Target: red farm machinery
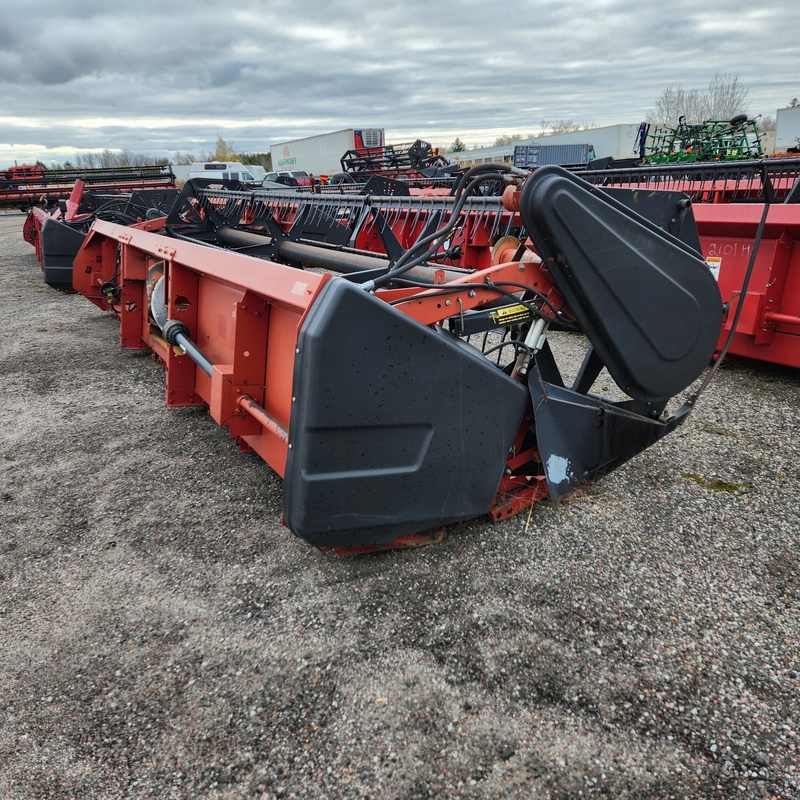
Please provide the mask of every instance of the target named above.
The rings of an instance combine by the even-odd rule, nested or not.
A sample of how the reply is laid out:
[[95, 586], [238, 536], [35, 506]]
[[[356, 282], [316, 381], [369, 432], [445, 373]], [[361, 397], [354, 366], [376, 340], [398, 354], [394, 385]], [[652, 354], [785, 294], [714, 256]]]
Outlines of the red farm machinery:
[[[800, 204], [800, 164], [781, 158], [780, 164], [670, 165], [574, 172], [550, 165], [530, 172], [505, 165], [482, 165], [456, 176], [450, 191], [372, 193], [357, 184], [311, 193], [206, 188], [190, 181], [167, 213], [139, 214], [134, 225], [97, 216], [63, 266], [59, 279], [120, 320], [122, 347], [155, 352], [166, 371], [166, 403], [171, 406], [204, 406], [244, 450], [253, 450], [283, 478], [285, 525], [318, 548], [342, 553], [418, 544], [453, 523], [481, 516], [503, 519], [548, 496], [555, 502], [626, 461], [683, 423], [701, 390], [690, 388], [716, 356], [726, 352], [800, 367]], [[586, 350], [578, 372], [563, 369], [551, 333], [573, 331]], [[610, 376], [617, 390], [598, 393], [600, 375]]]
[[427, 142], [418, 139], [411, 143], [389, 144], [379, 147], [348, 150], [341, 158], [342, 173], [333, 177], [333, 183], [351, 182], [356, 183], [363, 182], [371, 176], [402, 180], [411, 185], [427, 186], [445, 184], [459, 173], [459, 165], [450, 165], [448, 160]]
[[700, 251], [718, 281], [723, 301], [724, 318], [717, 351], [727, 344], [725, 353], [800, 368], [800, 250], [797, 245], [800, 235], [800, 158], [778, 158], [765, 160], [646, 165], [614, 169], [581, 171], [581, 177], [599, 187], [624, 187], [637, 192], [679, 191], [692, 203], [699, 236]]
[[103, 219], [125, 225], [131, 225], [146, 219], [165, 216], [178, 196], [178, 189], [169, 186], [144, 188], [129, 192], [106, 189], [87, 191], [83, 180], [76, 180], [68, 198], [59, 200], [51, 207], [30, 207], [23, 229], [23, 238], [35, 248], [46, 283], [56, 289], [72, 290], [72, 261], [92, 223], [97, 219]]
[[[164, 363], [168, 406], [204, 406], [244, 449], [256, 452], [283, 478], [283, 520], [290, 530], [316, 547], [341, 553], [418, 544], [445, 526], [480, 516], [503, 519], [548, 496], [557, 502], [585, 483], [612, 470], [683, 423], [695, 398], [681, 398], [712, 361], [722, 325], [722, 306], [716, 280], [700, 255], [692, 207], [681, 193], [598, 189], [560, 167], [543, 167], [529, 174], [506, 165], [483, 165], [464, 173], [448, 196], [387, 196], [204, 189], [189, 182], [167, 216], [124, 225], [96, 217], [73, 259], [71, 286], [98, 306], [119, 317], [122, 347], [150, 350]], [[582, 366], [568, 378], [548, 340], [549, 331], [574, 331], [586, 346]], [[604, 369], [619, 389], [610, 398], [592, 390]], [[506, 183], [504, 197], [481, 194], [483, 184]]]
[[136, 190], [176, 187], [176, 180], [170, 166], [154, 166], [77, 169], [46, 169], [38, 165], [23, 165], [0, 171], [0, 207], [16, 207], [25, 211], [34, 206], [44, 208], [51, 207], [70, 196], [77, 181], [95, 191], [116, 192], [130, 192]]

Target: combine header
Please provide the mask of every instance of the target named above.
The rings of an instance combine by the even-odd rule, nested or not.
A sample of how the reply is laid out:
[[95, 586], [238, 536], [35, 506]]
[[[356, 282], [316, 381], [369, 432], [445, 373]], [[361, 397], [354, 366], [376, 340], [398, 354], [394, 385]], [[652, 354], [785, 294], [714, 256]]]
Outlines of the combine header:
[[597, 186], [624, 187], [638, 192], [668, 189], [684, 193], [693, 203], [702, 252], [718, 281], [724, 302], [725, 318], [717, 348], [730, 354], [800, 368], [800, 182], [800, 158], [781, 158], [754, 161], [683, 164], [639, 165], [627, 168], [583, 171], [579, 175]]
[[[703, 372], [714, 354], [723, 312], [716, 282], [699, 254], [691, 207], [680, 194], [600, 191], [557, 166], [527, 174], [506, 165], [481, 165], [463, 175], [451, 197], [372, 197], [221, 192], [189, 186], [168, 217], [127, 226], [96, 219], [73, 262], [74, 288], [120, 319], [122, 347], [153, 350], [165, 367], [168, 406], [205, 406], [245, 450], [255, 450], [284, 480], [283, 522], [297, 535], [321, 549], [343, 553], [416, 544], [451, 524], [479, 516], [503, 519], [548, 496], [556, 502], [590, 479], [606, 474], [683, 423], [695, 400], [672, 402]], [[584, 332], [587, 352], [578, 373], [568, 379], [547, 339], [550, 329]], [[591, 389], [604, 369], [619, 389], [611, 398]], [[507, 182], [504, 198], [479, 196], [484, 182]]]
[[731, 162], [653, 164], [636, 164], [618, 167], [613, 161], [606, 167], [574, 170], [575, 174], [597, 186], [634, 188], [638, 190], [666, 190], [683, 192], [694, 203], [755, 203], [760, 205], [765, 202], [800, 203], [800, 158], [779, 158]]
[[127, 193], [116, 191], [86, 191], [83, 180], [77, 180], [68, 199], [59, 201], [54, 208], [46, 209], [35, 206], [30, 208], [23, 229], [23, 238], [34, 247], [46, 283], [56, 289], [72, 290], [72, 263], [94, 219], [105, 219], [129, 226], [144, 219], [163, 216], [168, 212], [178, 195], [178, 188], [150, 188]]
[[127, 192], [139, 189], [176, 187], [176, 180], [170, 166], [152, 166], [85, 169], [65, 169], [49, 170], [37, 165], [13, 167], [0, 173], [0, 207], [17, 207], [26, 212], [31, 206], [50, 207], [56, 205], [58, 201], [69, 197], [76, 182], [81, 181], [83, 185], [96, 190]]
[[341, 157], [343, 173], [335, 178], [349, 180], [357, 183], [362, 182], [371, 176], [380, 176], [385, 178], [405, 180], [413, 183], [433, 179], [451, 178], [459, 172], [459, 165], [452, 165], [427, 142], [418, 139], [412, 143], [400, 144], [391, 144], [380, 147], [349, 150]]

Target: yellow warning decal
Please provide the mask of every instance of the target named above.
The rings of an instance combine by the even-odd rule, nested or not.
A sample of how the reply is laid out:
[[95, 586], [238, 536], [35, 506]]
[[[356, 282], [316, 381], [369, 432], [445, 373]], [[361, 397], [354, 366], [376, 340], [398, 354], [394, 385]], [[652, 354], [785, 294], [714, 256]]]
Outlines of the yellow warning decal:
[[531, 311], [525, 306], [521, 304], [501, 308], [490, 311], [489, 316], [493, 323], [500, 325], [506, 325], [527, 320], [531, 317]]

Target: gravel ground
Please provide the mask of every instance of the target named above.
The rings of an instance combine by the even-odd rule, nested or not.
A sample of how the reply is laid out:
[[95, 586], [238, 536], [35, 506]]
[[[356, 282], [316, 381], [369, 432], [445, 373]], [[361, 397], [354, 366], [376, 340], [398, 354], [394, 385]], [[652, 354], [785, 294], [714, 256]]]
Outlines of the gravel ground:
[[244, 455], [202, 409], [170, 410], [163, 405], [163, 372], [150, 355], [119, 350], [117, 322], [77, 295], [61, 294], [45, 286], [32, 248], [22, 240], [22, 214], [0, 214], [0, 798], [577, 798], [800, 798], [800, 413], [797, 401], [800, 372], [759, 363], [731, 361], [721, 369], [690, 420], [677, 432], [558, 509], [547, 503], [499, 525], [480, 520], [451, 528], [441, 545], [343, 559], [318, 553], [280, 525], [281, 481], [253, 454]]

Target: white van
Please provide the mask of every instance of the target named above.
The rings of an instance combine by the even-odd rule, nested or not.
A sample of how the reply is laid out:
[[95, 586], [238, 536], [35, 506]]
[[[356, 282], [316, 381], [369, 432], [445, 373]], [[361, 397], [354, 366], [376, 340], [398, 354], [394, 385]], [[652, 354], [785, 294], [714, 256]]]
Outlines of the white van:
[[211, 162], [197, 162], [192, 164], [188, 174], [189, 179], [195, 178], [227, 180], [235, 180], [249, 182], [254, 182], [257, 180], [247, 166], [237, 162], [229, 162], [213, 161]]

